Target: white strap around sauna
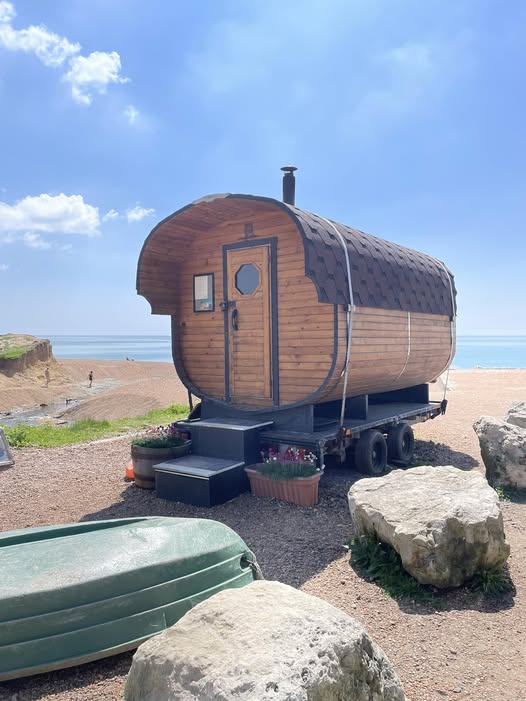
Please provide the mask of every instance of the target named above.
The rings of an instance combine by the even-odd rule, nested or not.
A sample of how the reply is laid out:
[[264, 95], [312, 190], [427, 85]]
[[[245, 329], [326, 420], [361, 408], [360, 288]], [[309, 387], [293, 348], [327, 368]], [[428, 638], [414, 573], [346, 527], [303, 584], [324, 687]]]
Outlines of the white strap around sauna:
[[444, 271], [449, 282], [451, 301], [451, 308], [452, 312], [450, 324], [450, 350], [447, 362], [445, 367], [440, 375], [447, 369], [446, 379], [444, 385], [443, 403], [445, 401], [448, 387], [450, 364], [452, 360], [455, 335], [455, 321], [456, 317], [455, 306], [455, 300], [451, 276], [446, 266], [440, 259], [433, 257], [433, 259]]
[[340, 232], [332, 221], [320, 216], [319, 218], [326, 222], [335, 232], [343, 248], [346, 263], [349, 298], [349, 303], [347, 306], [347, 343], [345, 363], [343, 373], [344, 378], [341, 409], [340, 416], [340, 426], [343, 426], [344, 420], [346, 397], [348, 378], [348, 371], [350, 359], [352, 324], [352, 312], [354, 309], [354, 302], [351, 277], [351, 270], [349, 253], [344, 236]]

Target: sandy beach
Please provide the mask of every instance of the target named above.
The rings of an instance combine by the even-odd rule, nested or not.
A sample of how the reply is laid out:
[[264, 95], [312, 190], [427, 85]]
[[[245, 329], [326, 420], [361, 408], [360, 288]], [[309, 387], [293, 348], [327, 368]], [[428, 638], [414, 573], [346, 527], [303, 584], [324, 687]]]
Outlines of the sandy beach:
[[[224, 505], [207, 509], [158, 500], [154, 493], [141, 490], [123, 480], [124, 467], [129, 458], [129, 438], [60, 448], [15, 450], [16, 467], [0, 474], [0, 529], [8, 529], [72, 521], [160, 514], [218, 519], [236, 530], [256, 554], [266, 578], [282, 581], [327, 600], [363, 623], [394, 664], [410, 701], [520, 701], [525, 698], [526, 677], [526, 501], [502, 501], [507, 539], [511, 547], [509, 569], [516, 592], [485, 600], [479, 593], [456, 591], [441, 594], [431, 605], [389, 599], [378, 587], [360, 577], [349, 565], [345, 545], [353, 534], [346, 496], [350, 485], [361, 476], [350, 470], [335, 467], [327, 471], [321, 481], [319, 506], [307, 510], [245, 494]], [[501, 416], [512, 401], [526, 398], [526, 370], [452, 370], [447, 415], [415, 427], [418, 463], [451, 464], [466, 470], [482, 470], [478, 442], [471, 426], [473, 419], [483, 414]], [[0, 701], [115, 701], [121, 698], [132, 655], [128, 653], [96, 663], [0, 685]], [[102, 408], [107, 400], [117, 411], [119, 394], [128, 407], [155, 401], [162, 405], [184, 400], [184, 390], [165, 364], [66, 361], [68, 375], [82, 384], [89, 368], [94, 370], [96, 382], [121, 382], [83, 405]], [[432, 388], [435, 397], [442, 392], [438, 384]]]
[[[58, 360], [59, 371], [52, 374], [49, 386], [45, 386], [43, 376], [44, 366], [28, 375], [17, 375], [11, 378], [0, 375], [0, 412], [13, 411], [45, 404], [52, 409], [51, 414], [64, 411], [64, 417], [72, 420], [82, 418], [115, 419], [141, 415], [153, 409], [165, 408], [173, 404], [188, 404], [187, 391], [178, 378], [172, 363], [116, 360]], [[94, 379], [92, 387], [88, 388], [88, 373], [93, 370]], [[66, 399], [79, 400], [75, 406], [66, 405]]]

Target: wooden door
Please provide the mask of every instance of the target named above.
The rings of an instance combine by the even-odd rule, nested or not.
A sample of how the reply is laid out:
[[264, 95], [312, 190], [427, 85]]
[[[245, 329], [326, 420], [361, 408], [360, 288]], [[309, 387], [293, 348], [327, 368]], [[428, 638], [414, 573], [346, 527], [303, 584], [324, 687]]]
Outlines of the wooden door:
[[225, 341], [228, 349], [228, 388], [231, 401], [243, 403], [270, 404], [272, 397], [271, 308], [270, 253], [270, 245], [250, 245], [226, 250], [226, 288], [228, 307], [226, 311], [228, 324], [228, 328]]

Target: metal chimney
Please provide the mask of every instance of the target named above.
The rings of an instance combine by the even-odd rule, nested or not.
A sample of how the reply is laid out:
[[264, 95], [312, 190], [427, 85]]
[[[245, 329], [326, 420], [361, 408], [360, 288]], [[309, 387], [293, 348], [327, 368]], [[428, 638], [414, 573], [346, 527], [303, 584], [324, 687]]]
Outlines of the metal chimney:
[[285, 166], [280, 169], [284, 171], [283, 182], [283, 194], [282, 196], [283, 202], [295, 206], [295, 179], [294, 172], [298, 169], [294, 166]]

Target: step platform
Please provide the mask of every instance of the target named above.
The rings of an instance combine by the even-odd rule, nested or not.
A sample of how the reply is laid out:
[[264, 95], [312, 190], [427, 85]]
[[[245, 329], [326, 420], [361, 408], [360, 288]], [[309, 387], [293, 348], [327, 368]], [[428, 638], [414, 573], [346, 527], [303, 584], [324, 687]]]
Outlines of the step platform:
[[160, 463], [154, 466], [156, 491], [159, 498], [200, 506], [213, 506], [230, 500], [242, 493], [249, 490], [249, 482], [244, 470], [245, 462], [233, 460], [200, 455], [189, 455]]
[[210, 419], [193, 422], [178, 422], [177, 426], [181, 428], [185, 427], [190, 431], [192, 440], [192, 452], [196, 455], [221, 458], [238, 461], [242, 461], [246, 464], [253, 464], [260, 461], [260, 455], [259, 432], [272, 426], [273, 421], [261, 421], [246, 419], [242, 420], [216, 417]]

